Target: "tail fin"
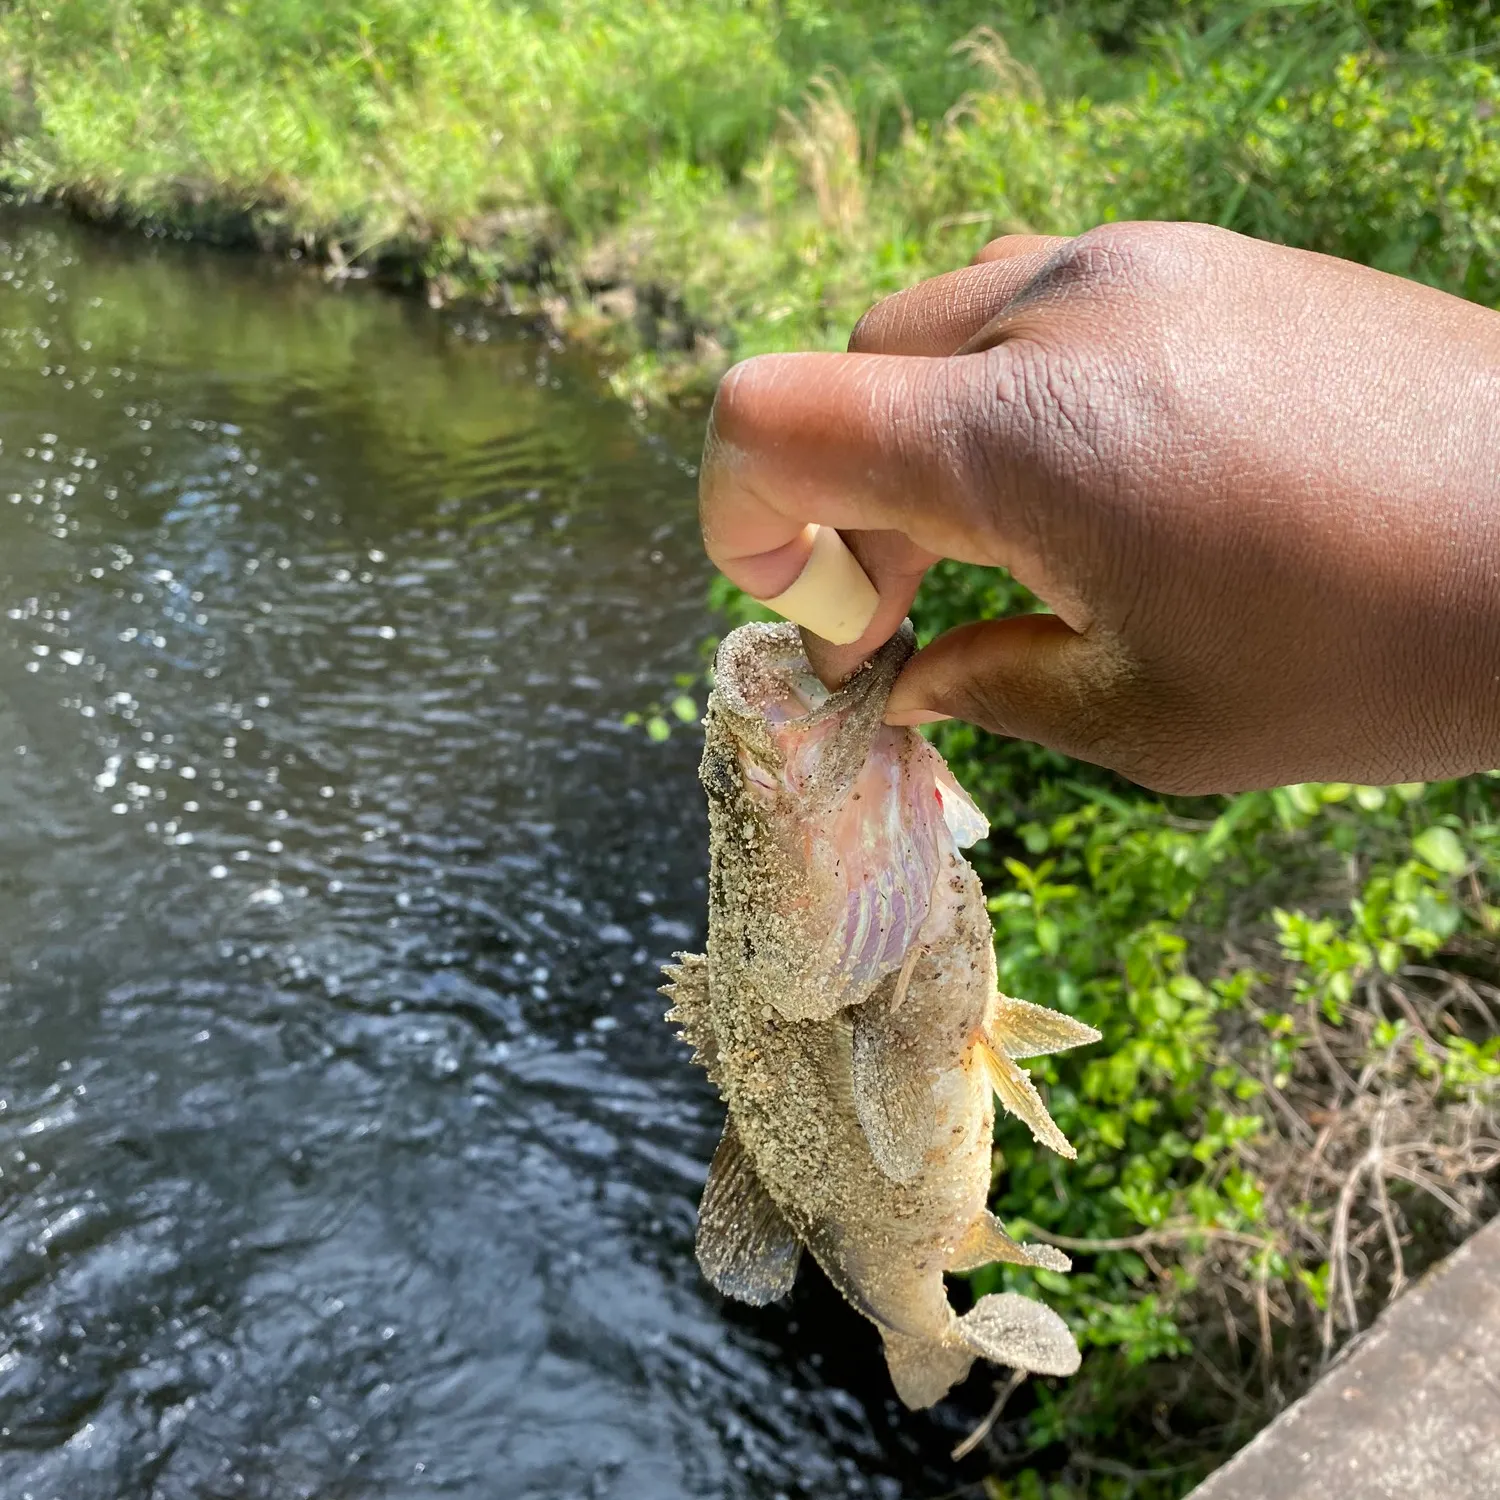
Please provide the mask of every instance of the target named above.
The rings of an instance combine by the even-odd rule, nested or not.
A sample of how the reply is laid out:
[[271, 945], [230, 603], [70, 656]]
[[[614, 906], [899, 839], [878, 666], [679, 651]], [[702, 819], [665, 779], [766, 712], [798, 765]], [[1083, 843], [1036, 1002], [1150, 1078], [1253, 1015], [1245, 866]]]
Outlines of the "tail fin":
[[959, 1334], [971, 1350], [996, 1364], [1034, 1373], [1063, 1376], [1075, 1374], [1081, 1363], [1081, 1354], [1070, 1330], [1058, 1313], [1036, 1301], [1014, 1293], [998, 1293], [982, 1297], [972, 1310], [957, 1320]]
[[956, 1320], [955, 1337], [943, 1340], [921, 1338], [882, 1328], [886, 1362], [898, 1396], [908, 1408], [921, 1409], [933, 1405], [966, 1378], [976, 1355], [1002, 1366], [1029, 1373], [1062, 1376], [1074, 1375], [1081, 1364], [1081, 1353], [1067, 1325], [1055, 1311], [1033, 1300], [1011, 1292], [983, 1296], [971, 1311]]
[[957, 1343], [949, 1343], [902, 1334], [889, 1329], [882, 1329], [884, 1350], [889, 1372], [898, 1397], [910, 1409], [922, 1409], [933, 1405], [944, 1397], [952, 1387], [966, 1378], [975, 1358], [973, 1350]]

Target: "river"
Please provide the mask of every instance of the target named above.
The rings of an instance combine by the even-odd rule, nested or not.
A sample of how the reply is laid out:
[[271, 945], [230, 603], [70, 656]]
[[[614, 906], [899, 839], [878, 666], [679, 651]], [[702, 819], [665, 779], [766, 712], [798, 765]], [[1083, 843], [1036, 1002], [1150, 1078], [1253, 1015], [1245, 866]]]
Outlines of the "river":
[[15, 211], [0, 220], [0, 1389], [0, 1494], [7, 1500], [417, 1500], [675, 1500], [679, 1497], [926, 1497], [979, 1491], [943, 1458], [968, 1415], [913, 1416], [895, 1409], [872, 1332], [808, 1271], [788, 1305], [757, 1312], [726, 1305], [702, 1283], [691, 1255], [695, 1203], [721, 1121], [720, 1105], [661, 1020], [657, 965], [701, 940], [706, 838], [691, 725], [659, 745], [621, 719], [673, 695], [712, 629], [693, 515], [693, 426], [669, 417], [645, 426], [608, 395], [585, 359], [509, 327], [256, 258], [88, 230]]

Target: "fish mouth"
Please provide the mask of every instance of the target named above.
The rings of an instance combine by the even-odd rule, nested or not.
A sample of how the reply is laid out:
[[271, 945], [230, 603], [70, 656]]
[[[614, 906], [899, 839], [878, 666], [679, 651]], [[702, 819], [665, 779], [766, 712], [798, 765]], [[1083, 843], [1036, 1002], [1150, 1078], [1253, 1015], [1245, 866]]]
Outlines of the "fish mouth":
[[877, 707], [870, 730], [880, 720], [894, 680], [915, 650], [915, 633], [909, 621], [838, 689], [830, 690], [818, 679], [807, 658], [798, 627], [789, 623], [753, 623], [738, 628], [719, 645], [714, 664], [715, 685], [725, 712], [744, 727], [757, 731], [751, 740], [762, 738], [766, 730], [816, 731], [831, 721], [843, 720], [862, 708]]
[[915, 636], [909, 621], [838, 688], [830, 691], [815, 675], [805, 653], [799, 628], [789, 623], [753, 623], [738, 628], [721, 643], [715, 659], [715, 689], [710, 701], [710, 716], [737, 746], [740, 773], [748, 793], [770, 805], [786, 794], [803, 813], [829, 811], [841, 804], [862, 769], [881, 729], [886, 704], [895, 679], [915, 649]]

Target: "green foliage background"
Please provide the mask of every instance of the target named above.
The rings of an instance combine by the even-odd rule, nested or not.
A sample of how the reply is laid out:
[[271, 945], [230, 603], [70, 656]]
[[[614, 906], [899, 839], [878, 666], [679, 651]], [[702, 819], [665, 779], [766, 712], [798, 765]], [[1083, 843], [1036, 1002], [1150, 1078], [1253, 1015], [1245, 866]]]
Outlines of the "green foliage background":
[[[21, 193], [62, 196], [88, 212], [322, 253], [338, 267], [392, 267], [436, 289], [544, 306], [609, 351], [618, 389], [639, 400], [703, 390], [727, 359], [767, 349], [838, 346], [872, 299], [965, 261], [986, 239], [1015, 229], [1069, 234], [1110, 218], [1191, 218], [1352, 258], [1500, 304], [1500, 21], [1490, 0], [634, 0], [202, 0], [17, 0], [0, 11], [0, 177]], [[1327, 1054], [1334, 1115], [1375, 1094], [1433, 1139], [1494, 1105], [1500, 1041], [1443, 1009], [1445, 988], [1493, 979], [1500, 838], [1492, 778], [1390, 789], [1307, 785], [1223, 800], [1167, 801], [1044, 751], [945, 725], [937, 739], [996, 828], [983, 849], [1005, 990], [1079, 1014], [1106, 1033], [1100, 1047], [1040, 1065], [1056, 1118], [1081, 1151], [1066, 1171], [1008, 1126], [1000, 1132], [996, 1207], [1014, 1227], [1116, 1246], [1082, 1253], [1072, 1277], [1036, 1276], [1095, 1350], [1078, 1382], [1022, 1397], [1002, 1430], [990, 1493], [1027, 1499], [1177, 1495], [1311, 1377], [1330, 1342], [1344, 1336], [1327, 1192], [1273, 1171], [1288, 1109], [1308, 1114]], [[1003, 576], [947, 565], [932, 575], [914, 613], [926, 638], [959, 620], [1036, 606]], [[1421, 1212], [1422, 1186], [1392, 1185], [1410, 1268], [1442, 1252], [1463, 1223]], [[1356, 1312], [1366, 1318], [1396, 1278], [1375, 1239]], [[1280, 1315], [1241, 1347], [1242, 1302]], [[1231, 1283], [1241, 1300], [1215, 1311], [1211, 1294]]]

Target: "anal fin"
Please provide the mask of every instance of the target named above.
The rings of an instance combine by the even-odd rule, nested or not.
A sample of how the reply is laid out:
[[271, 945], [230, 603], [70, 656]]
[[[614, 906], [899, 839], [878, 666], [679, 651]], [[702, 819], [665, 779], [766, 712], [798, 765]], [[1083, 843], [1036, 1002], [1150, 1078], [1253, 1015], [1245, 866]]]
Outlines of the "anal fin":
[[1056, 1312], [1041, 1303], [1014, 1293], [997, 1293], [982, 1297], [972, 1310], [958, 1319], [958, 1332], [970, 1349], [993, 1363], [1032, 1373], [1065, 1376], [1075, 1374], [1081, 1363], [1081, 1353], [1068, 1326]]
[[711, 1082], [717, 1085], [720, 1081], [717, 1075], [718, 1051], [709, 1008], [709, 968], [706, 954], [674, 954], [678, 962], [664, 967], [662, 972], [669, 982], [661, 987], [659, 992], [674, 1002], [663, 1019], [679, 1026], [678, 1037], [693, 1048], [692, 1061], [704, 1068]]
[[936, 1120], [932, 1086], [919, 1038], [909, 1032], [896, 1012], [904, 998], [910, 963], [853, 1012], [852, 1069], [855, 1111], [877, 1167], [889, 1179], [902, 1184], [919, 1175], [930, 1147]]
[[696, 1243], [697, 1258], [706, 1278], [722, 1294], [753, 1305], [766, 1305], [792, 1290], [802, 1249], [791, 1227], [766, 1191], [741, 1143], [732, 1120], [728, 1120], [714, 1156], [700, 1204]]
[[987, 1210], [982, 1210], [960, 1240], [946, 1269], [951, 1272], [965, 1272], [996, 1262], [1000, 1262], [1064, 1272], [1071, 1270], [1071, 1261], [1062, 1251], [1043, 1243], [1024, 1244], [1013, 1239], [1005, 1230], [996, 1216]]
[[1077, 1153], [1056, 1125], [1027, 1074], [1005, 1053], [982, 1037], [974, 1043], [975, 1055], [993, 1090], [1006, 1110], [1027, 1125], [1036, 1140], [1066, 1158], [1075, 1160]]
[[898, 1397], [908, 1408], [916, 1410], [932, 1406], [967, 1377], [975, 1356], [973, 1351], [963, 1345], [901, 1334], [888, 1329], [883, 1331], [884, 1352], [889, 1372]]

